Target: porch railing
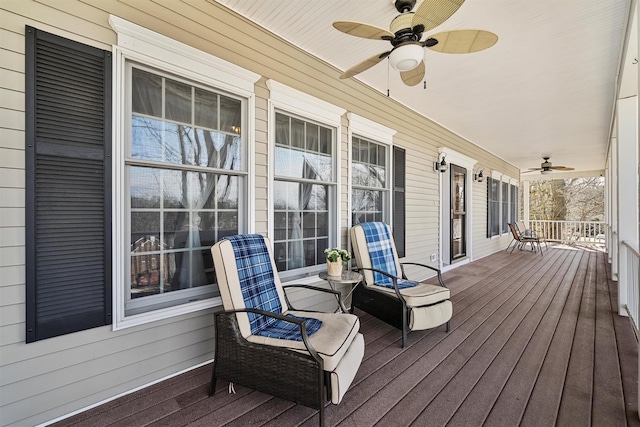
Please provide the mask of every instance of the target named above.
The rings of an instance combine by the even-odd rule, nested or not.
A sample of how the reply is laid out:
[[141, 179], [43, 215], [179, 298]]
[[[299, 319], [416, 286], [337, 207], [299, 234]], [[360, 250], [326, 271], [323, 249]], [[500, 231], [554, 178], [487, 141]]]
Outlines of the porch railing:
[[545, 220], [529, 220], [529, 227], [536, 232], [539, 237], [549, 241], [561, 242], [566, 244], [605, 245], [606, 227], [604, 221], [567, 221]]
[[637, 334], [638, 334], [640, 316], [639, 307], [639, 299], [640, 285], [639, 281], [640, 271], [640, 251], [637, 246], [630, 242], [626, 241], [622, 241], [620, 247], [620, 269], [618, 273], [620, 290], [621, 293], [626, 293], [626, 301], [625, 308], [628, 314], [631, 319]]

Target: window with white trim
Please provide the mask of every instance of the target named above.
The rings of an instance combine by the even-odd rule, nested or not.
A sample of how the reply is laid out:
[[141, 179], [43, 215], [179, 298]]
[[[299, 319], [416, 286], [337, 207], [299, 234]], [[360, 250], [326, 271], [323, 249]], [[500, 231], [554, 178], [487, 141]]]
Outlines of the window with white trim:
[[500, 234], [500, 181], [492, 177], [488, 177], [487, 182], [487, 209], [488, 213], [487, 218], [487, 237], [492, 237]]
[[352, 141], [351, 173], [352, 179], [352, 226], [362, 222], [379, 221], [389, 222], [389, 187], [388, 164], [388, 147], [363, 138], [353, 136]]
[[509, 231], [508, 223], [510, 222], [509, 217], [509, 186], [508, 182], [501, 182], [501, 197], [500, 201], [501, 209], [501, 233], [508, 233]]
[[243, 98], [141, 65], [128, 61], [126, 71], [129, 129], [125, 152], [126, 197], [129, 202], [126, 217], [130, 251], [127, 276], [130, 280], [125, 299], [125, 314], [131, 315], [218, 295], [210, 247], [222, 237], [246, 231], [244, 215], [246, 208], [246, 147], [242, 134], [246, 103]]
[[492, 177], [488, 177], [487, 182], [487, 236], [488, 238], [502, 234], [509, 233], [508, 223], [513, 223], [517, 221], [518, 217], [517, 206], [518, 190], [518, 186], [505, 181], [505, 177], [498, 179]]
[[324, 250], [334, 245], [335, 239], [331, 233], [337, 222], [336, 213], [335, 142], [336, 129], [322, 124], [286, 113], [278, 111], [275, 115], [275, 138], [273, 196], [274, 241], [274, 255], [278, 271], [292, 271], [325, 263]]
[[113, 256], [114, 329], [124, 328], [213, 307], [221, 303], [215, 279], [209, 247], [225, 235], [252, 232], [252, 177], [254, 126], [253, 114], [255, 102], [254, 87], [259, 75], [111, 14], [108, 21], [117, 34], [118, 45], [113, 47], [114, 67], [114, 157], [113, 225], [114, 233]]

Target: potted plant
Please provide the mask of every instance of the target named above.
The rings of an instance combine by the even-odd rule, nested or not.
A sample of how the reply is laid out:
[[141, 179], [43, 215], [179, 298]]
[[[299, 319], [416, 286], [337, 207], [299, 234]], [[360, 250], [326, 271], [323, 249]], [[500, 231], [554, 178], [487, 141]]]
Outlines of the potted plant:
[[324, 252], [326, 260], [327, 266], [327, 272], [329, 276], [340, 276], [342, 273], [343, 267], [351, 258], [350, 254], [345, 250], [340, 249], [335, 247], [333, 248], [327, 248]]

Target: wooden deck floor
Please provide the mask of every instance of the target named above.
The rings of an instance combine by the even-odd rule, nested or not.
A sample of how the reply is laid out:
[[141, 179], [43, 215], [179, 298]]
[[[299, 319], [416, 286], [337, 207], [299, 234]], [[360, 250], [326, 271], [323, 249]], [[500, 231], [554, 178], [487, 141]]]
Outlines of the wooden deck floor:
[[[363, 312], [358, 312], [366, 342], [365, 358], [351, 388], [340, 405], [326, 407], [326, 425], [331, 426], [517, 426], [639, 426], [637, 406], [637, 341], [628, 320], [614, 313], [617, 306], [616, 284], [609, 279], [606, 256], [602, 251], [551, 246], [543, 257], [524, 250], [508, 254], [502, 252], [446, 273], [443, 278], [452, 292], [454, 313], [449, 334], [443, 328], [410, 334], [408, 348], [400, 348], [400, 332]], [[216, 395], [208, 399], [207, 390], [211, 367], [205, 366], [67, 419], [57, 425], [118, 426], [258, 426], [316, 426], [318, 422], [316, 411], [238, 386], [235, 394], [228, 394], [226, 381], [219, 381]]]

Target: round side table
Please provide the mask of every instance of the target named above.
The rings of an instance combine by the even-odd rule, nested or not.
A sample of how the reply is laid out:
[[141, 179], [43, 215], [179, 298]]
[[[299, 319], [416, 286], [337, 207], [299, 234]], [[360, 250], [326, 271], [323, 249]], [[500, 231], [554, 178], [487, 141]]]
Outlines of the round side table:
[[[341, 301], [344, 305], [345, 300], [352, 294], [354, 290], [363, 279], [362, 274], [356, 272], [350, 271], [345, 271], [339, 276], [329, 276], [327, 272], [324, 271], [319, 273], [319, 278], [327, 281], [333, 290], [337, 290], [336, 287], [337, 284], [346, 284], [351, 285], [350, 291], [343, 297], [341, 297]], [[349, 310], [353, 314], [353, 308], [352, 304]]]

